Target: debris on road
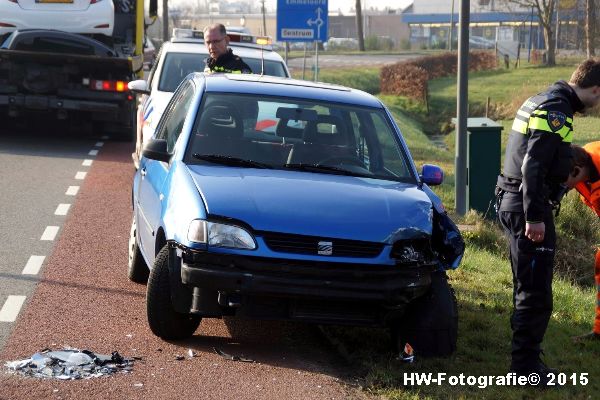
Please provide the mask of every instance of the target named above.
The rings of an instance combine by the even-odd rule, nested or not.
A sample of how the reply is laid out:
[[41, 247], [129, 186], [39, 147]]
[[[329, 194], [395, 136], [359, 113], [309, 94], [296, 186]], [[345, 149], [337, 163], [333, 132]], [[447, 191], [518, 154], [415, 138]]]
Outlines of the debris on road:
[[191, 358], [197, 357], [197, 353], [191, 349], [188, 349], [188, 357]]
[[255, 361], [251, 359], [245, 358], [243, 356], [231, 355], [226, 353], [219, 349], [212, 347], [215, 352], [215, 353], [223, 357], [224, 359], [234, 361], [246, 362], [250, 363], [254, 363]]
[[409, 363], [413, 363], [414, 361], [414, 351], [412, 347], [409, 343], [406, 343], [403, 350], [399, 356], [397, 357], [397, 361], [398, 360]]
[[134, 360], [122, 357], [117, 351], [113, 352], [109, 355], [97, 354], [88, 350], [82, 350], [69, 348], [61, 350], [53, 351], [50, 349], [45, 349], [33, 355], [27, 359], [6, 362], [5, 366], [12, 372], [39, 378], [54, 378], [63, 380], [86, 379], [108, 375], [118, 372], [126, 373], [132, 371]]

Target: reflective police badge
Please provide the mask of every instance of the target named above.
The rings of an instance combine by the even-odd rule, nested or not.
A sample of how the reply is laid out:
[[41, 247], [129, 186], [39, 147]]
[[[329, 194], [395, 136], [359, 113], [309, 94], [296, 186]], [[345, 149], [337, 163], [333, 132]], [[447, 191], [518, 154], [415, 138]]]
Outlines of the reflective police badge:
[[549, 126], [553, 133], [561, 129], [565, 124], [566, 120], [566, 116], [564, 113], [555, 111], [551, 111], [547, 113], [547, 118]]

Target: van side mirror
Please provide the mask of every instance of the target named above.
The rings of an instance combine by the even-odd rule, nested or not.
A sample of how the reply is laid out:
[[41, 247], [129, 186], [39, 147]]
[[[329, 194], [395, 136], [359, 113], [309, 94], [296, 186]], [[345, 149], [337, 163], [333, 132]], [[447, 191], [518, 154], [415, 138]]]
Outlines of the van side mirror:
[[128, 83], [128, 89], [134, 93], [150, 95], [150, 91], [148, 88], [147, 82], [144, 80], [135, 80]]
[[423, 164], [420, 176], [420, 180], [427, 185], [434, 186], [442, 184], [444, 177], [443, 170], [439, 166], [430, 164]]

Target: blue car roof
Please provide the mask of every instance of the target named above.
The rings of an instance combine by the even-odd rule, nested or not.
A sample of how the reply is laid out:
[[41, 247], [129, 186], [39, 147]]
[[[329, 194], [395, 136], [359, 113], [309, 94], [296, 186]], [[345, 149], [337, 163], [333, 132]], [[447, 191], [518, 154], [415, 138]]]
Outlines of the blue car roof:
[[303, 99], [319, 100], [378, 108], [383, 108], [381, 102], [373, 96], [365, 92], [337, 85], [263, 75], [249, 74], [217, 74], [207, 75], [200, 73], [196, 73], [194, 79], [205, 79], [205, 90], [209, 92], [242, 93], [270, 96], [297, 97]]

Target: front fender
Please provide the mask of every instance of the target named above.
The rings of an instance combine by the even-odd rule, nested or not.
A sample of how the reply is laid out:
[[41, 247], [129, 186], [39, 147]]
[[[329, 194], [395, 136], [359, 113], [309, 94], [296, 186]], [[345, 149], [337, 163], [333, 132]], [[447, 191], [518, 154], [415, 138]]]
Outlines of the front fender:
[[195, 219], [205, 219], [207, 214], [205, 204], [194, 183], [186, 166], [180, 161], [174, 161], [168, 178], [164, 185], [161, 218], [166, 240], [178, 243], [186, 247], [200, 249], [206, 246], [196, 243], [190, 242], [187, 237], [189, 223]]

